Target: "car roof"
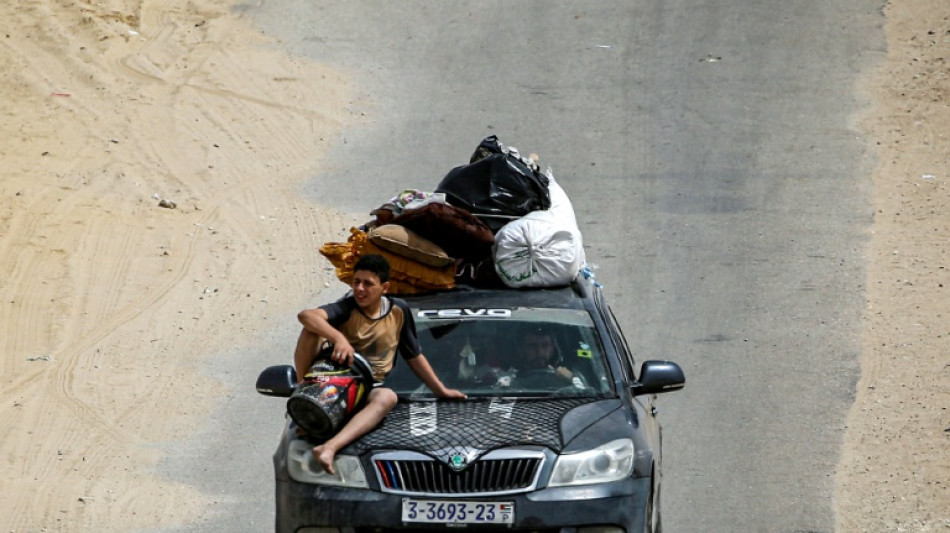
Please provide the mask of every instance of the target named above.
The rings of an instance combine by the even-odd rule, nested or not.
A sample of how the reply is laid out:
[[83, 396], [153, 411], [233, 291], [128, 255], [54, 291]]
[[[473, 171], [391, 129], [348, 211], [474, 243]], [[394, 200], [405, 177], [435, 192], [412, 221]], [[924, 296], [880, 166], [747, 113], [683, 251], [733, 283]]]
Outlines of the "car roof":
[[410, 295], [397, 295], [413, 307], [426, 308], [443, 308], [452, 307], [469, 308], [478, 307], [482, 308], [499, 307], [509, 308], [524, 307], [577, 309], [587, 309], [592, 305], [594, 285], [587, 280], [577, 279], [568, 286], [552, 288], [513, 289], [509, 288], [481, 288], [465, 285], [461, 285], [449, 290]]

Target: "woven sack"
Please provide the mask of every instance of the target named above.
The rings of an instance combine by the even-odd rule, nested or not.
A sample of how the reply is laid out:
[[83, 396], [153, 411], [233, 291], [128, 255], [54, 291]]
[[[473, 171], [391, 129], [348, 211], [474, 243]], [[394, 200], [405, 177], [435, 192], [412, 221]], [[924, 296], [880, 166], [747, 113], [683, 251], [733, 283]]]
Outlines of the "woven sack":
[[454, 263], [455, 259], [447, 255], [445, 251], [440, 247], [406, 227], [394, 223], [373, 228], [369, 231], [368, 238], [375, 245], [382, 249], [432, 267], [442, 268]]

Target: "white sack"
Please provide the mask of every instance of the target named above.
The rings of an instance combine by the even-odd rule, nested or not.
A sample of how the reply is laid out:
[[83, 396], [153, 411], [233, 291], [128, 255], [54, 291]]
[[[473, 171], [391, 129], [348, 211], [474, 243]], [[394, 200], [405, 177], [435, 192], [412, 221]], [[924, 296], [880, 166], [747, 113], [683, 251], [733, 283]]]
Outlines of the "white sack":
[[[581, 235], [572, 219], [574, 210], [570, 209], [570, 217], [558, 217], [553, 210], [534, 211], [505, 225], [496, 233], [493, 254], [496, 273], [507, 286], [517, 288], [562, 286], [568, 284], [585, 264]], [[563, 199], [568, 200], [565, 193]]]
[[549, 168], [545, 174], [549, 180], [549, 192], [551, 200], [551, 206], [549, 209], [553, 214], [558, 223], [564, 226], [565, 229], [569, 229], [573, 232], [578, 243], [578, 247], [580, 255], [580, 263], [582, 269], [586, 264], [586, 259], [583, 247], [583, 242], [582, 235], [577, 224], [574, 210], [571, 202], [567, 194], [555, 180]]
[[[567, 194], [555, 180], [548, 169], [546, 175], [550, 183], [548, 187], [551, 203], [549, 210], [553, 212], [558, 221], [575, 229], [577, 229], [576, 219], [572, 204]], [[577, 233], [580, 233], [578, 229]]]

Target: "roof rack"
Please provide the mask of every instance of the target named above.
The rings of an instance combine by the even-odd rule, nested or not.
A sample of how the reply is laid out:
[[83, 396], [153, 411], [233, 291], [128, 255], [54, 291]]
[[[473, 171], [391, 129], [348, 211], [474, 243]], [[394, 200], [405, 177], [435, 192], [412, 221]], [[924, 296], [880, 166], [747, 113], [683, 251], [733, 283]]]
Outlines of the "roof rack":
[[468, 291], [516, 291], [526, 292], [567, 288], [571, 288], [579, 297], [586, 298], [592, 295], [594, 288], [602, 287], [593, 277], [592, 273], [586, 268], [578, 272], [569, 284], [555, 286], [531, 288], [513, 288], [502, 285], [483, 285], [460, 283], [449, 289], [435, 289], [409, 293], [390, 292], [389, 294], [396, 297], [429, 295], [443, 293], [451, 293], [456, 294]]

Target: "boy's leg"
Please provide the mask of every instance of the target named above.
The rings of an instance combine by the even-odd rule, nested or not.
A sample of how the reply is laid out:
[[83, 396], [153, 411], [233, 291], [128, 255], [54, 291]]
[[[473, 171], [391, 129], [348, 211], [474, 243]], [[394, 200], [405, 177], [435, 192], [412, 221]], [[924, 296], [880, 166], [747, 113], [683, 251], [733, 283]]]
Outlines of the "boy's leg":
[[312, 453], [319, 464], [330, 474], [334, 474], [333, 463], [336, 453], [342, 448], [376, 427], [386, 415], [396, 404], [398, 399], [394, 391], [384, 387], [379, 387], [371, 390], [365, 406], [356, 413], [338, 433], [324, 443], [313, 448]]
[[312, 365], [318, 349], [318, 344], [321, 339], [321, 337], [305, 329], [302, 329], [295, 348], [294, 357], [294, 365], [296, 370], [298, 382], [302, 382], [306, 373], [307, 373]]

